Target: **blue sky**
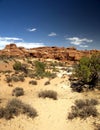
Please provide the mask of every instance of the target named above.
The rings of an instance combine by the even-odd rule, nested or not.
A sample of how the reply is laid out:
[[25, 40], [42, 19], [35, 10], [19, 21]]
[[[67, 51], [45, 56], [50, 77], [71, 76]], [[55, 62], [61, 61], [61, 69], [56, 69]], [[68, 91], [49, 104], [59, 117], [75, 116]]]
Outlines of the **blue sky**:
[[100, 0], [0, 0], [0, 49], [4, 48], [5, 45], [13, 42], [17, 44], [19, 46], [23, 46], [27, 48], [33, 47], [46, 46], [63, 46], [65, 47], [74, 46], [78, 49], [100, 49]]

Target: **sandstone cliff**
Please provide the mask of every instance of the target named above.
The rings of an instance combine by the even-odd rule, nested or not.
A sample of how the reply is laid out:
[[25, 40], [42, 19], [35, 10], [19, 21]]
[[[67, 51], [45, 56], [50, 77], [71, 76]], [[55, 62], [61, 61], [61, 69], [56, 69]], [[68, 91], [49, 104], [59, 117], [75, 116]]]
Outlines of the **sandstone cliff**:
[[82, 51], [75, 49], [77, 48], [72, 47], [68, 48], [60, 47], [40, 47], [36, 48], [26, 49], [23, 47], [17, 47], [16, 44], [8, 44], [10, 45], [6, 45], [6, 47], [2, 50], [0, 52], [0, 56], [4, 55], [2, 56], [12, 57], [10, 56], [14, 57], [12, 56], [17, 57], [31, 57], [38, 58], [49, 59], [53, 59], [61, 61], [74, 61], [74, 62], [79, 60], [82, 56], [89, 56], [94, 53], [100, 53], [100, 50], [88, 50]]

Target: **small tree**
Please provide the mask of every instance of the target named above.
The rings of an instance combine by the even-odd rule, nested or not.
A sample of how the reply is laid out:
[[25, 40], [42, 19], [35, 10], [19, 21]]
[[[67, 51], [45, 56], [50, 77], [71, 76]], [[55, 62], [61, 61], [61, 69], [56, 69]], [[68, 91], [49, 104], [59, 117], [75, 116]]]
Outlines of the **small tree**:
[[89, 57], [84, 57], [80, 59], [79, 64], [77, 64], [75, 69], [76, 75], [80, 81], [81, 80], [84, 84], [85, 83], [95, 86], [99, 79], [100, 73], [100, 54], [96, 54], [92, 55], [89, 59]]
[[35, 61], [35, 70], [37, 75], [42, 76], [45, 72], [45, 66], [46, 66], [43, 62], [37, 61]]

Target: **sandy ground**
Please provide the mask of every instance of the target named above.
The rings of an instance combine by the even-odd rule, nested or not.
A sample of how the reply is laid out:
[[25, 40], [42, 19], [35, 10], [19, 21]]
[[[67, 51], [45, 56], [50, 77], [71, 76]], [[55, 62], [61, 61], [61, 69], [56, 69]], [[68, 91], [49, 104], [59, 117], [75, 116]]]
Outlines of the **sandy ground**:
[[[80, 120], [79, 118], [71, 120], [69, 120], [67, 119], [68, 113], [71, 109], [71, 107], [76, 99], [82, 99], [89, 98], [94, 96], [91, 92], [87, 94], [87, 93], [82, 94], [80, 93], [72, 92], [70, 87], [70, 83], [67, 76], [65, 78], [61, 78], [57, 77], [57, 78], [51, 80], [49, 85], [44, 86], [44, 83], [49, 80], [46, 78], [39, 80], [37, 80], [38, 84], [36, 85], [30, 85], [29, 82], [32, 79], [28, 78], [24, 81], [26, 82], [21, 82], [13, 83], [13, 87], [9, 87], [7, 83], [4, 80], [5, 76], [3, 74], [0, 79], [0, 97], [1, 101], [0, 106], [2, 106], [10, 99], [14, 98], [12, 95], [12, 90], [16, 87], [21, 87], [24, 89], [25, 93], [26, 94], [17, 98], [19, 99], [28, 104], [29, 104], [37, 110], [38, 114], [38, 115], [36, 118], [32, 119], [24, 115], [19, 115], [18, 117], [14, 117], [14, 118], [10, 120], [0, 119], [0, 130], [94, 130], [93, 122], [95, 121], [95, 120], [100, 122], [99, 119], [94, 119], [91, 117], [85, 120]], [[57, 92], [58, 96], [58, 100], [48, 99], [50, 98], [43, 99], [38, 97], [38, 93], [43, 90], [53, 90]], [[96, 98], [100, 99], [100, 93], [98, 92], [97, 91]], [[100, 110], [100, 106], [98, 106], [98, 110]]]

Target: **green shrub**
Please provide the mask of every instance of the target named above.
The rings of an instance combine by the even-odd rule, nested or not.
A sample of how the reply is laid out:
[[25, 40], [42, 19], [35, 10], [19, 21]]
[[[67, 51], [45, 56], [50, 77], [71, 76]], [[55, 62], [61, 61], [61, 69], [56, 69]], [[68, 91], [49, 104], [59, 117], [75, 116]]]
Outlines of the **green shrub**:
[[47, 70], [44, 74], [45, 77], [52, 78], [52, 79], [56, 77], [56, 73], [52, 73], [48, 71]]
[[17, 87], [12, 91], [12, 96], [16, 96], [16, 97], [24, 95], [24, 91], [23, 88]]
[[77, 117], [80, 117], [82, 119], [86, 119], [86, 118], [91, 116], [96, 117], [98, 114], [97, 110], [95, 106], [96, 105], [98, 104], [98, 101], [94, 99], [88, 100], [89, 99], [83, 100], [79, 99], [81, 100], [76, 100], [75, 102], [75, 106], [73, 106], [71, 107], [71, 111], [68, 116], [68, 119], [73, 119]]
[[43, 76], [45, 72], [46, 63], [45, 65], [44, 63], [39, 61], [35, 61], [35, 72], [37, 76]]
[[76, 75], [80, 81], [81, 80], [83, 83], [91, 85], [96, 86], [96, 85], [98, 82], [100, 75], [100, 54], [96, 54], [92, 55], [89, 59], [88, 57], [84, 57], [80, 59], [79, 64], [76, 65], [75, 70]]
[[57, 100], [57, 92], [56, 92], [52, 90], [43, 90], [45, 91], [41, 91], [38, 95], [39, 97], [46, 98], [53, 98], [51, 99]]
[[17, 71], [22, 69], [22, 65], [21, 62], [17, 61], [16, 61], [13, 66], [13, 69]]
[[37, 111], [33, 108], [29, 106], [29, 105], [24, 103], [21, 101], [17, 99], [12, 99], [10, 102], [9, 100], [5, 108], [0, 108], [0, 118], [4, 118], [8, 120], [14, 117], [14, 116], [18, 116], [20, 114], [25, 114], [29, 117], [33, 118], [37, 116]]

